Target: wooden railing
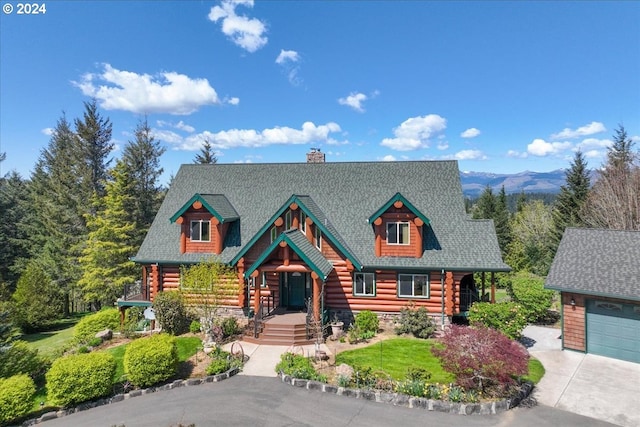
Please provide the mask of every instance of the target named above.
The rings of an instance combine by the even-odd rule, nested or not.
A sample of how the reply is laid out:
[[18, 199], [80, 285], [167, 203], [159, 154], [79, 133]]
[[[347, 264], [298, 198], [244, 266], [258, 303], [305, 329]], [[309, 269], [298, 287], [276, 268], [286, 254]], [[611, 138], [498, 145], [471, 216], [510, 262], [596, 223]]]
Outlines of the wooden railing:
[[124, 287], [122, 299], [126, 301], [136, 300], [141, 301], [150, 301], [150, 288], [148, 284], [144, 284], [139, 280], [134, 283], [130, 284], [125, 284]]
[[258, 338], [260, 333], [262, 332], [264, 319], [272, 314], [275, 309], [274, 299], [273, 295], [269, 295], [260, 297], [260, 301], [259, 306], [257, 313], [255, 313], [253, 321], [254, 331], [254, 338]]

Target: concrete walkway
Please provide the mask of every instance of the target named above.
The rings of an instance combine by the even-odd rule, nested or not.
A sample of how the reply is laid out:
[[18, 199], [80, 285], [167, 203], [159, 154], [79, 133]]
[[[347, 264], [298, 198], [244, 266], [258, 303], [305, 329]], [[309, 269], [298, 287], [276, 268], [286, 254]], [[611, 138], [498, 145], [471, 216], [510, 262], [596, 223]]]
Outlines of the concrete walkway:
[[546, 371], [545, 375], [532, 393], [538, 403], [626, 427], [640, 426], [640, 364], [632, 363], [604, 357], [561, 349], [561, 338], [559, 329], [532, 326], [528, 326], [523, 334], [528, 345], [530, 354], [542, 363]]
[[[290, 352], [312, 358], [315, 354], [315, 344], [299, 346], [282, 346], [262, 345], [241, 341], [240, 343], [245, 353], [249, 358], [239, 375], [270, 377], [277, 377], [275, 367], [280, 361], [280, 356], [286, 352]], [[324, 351], [327, 355], [331, 354], [328, 348], [325, 344], [320, 344], [319, 350]], [[223, 346], [224, 350], [229, 351], [231, 347], [231, 343]]]

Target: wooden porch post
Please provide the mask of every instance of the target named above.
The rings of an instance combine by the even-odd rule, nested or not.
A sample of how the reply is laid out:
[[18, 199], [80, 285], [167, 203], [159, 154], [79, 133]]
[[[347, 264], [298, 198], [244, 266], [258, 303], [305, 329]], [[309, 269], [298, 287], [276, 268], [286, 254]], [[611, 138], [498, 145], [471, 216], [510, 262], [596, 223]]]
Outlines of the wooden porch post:
[[455, 300], [454, 291], [454, 281], [453, 272], [447, 270], [445, 277], [445, 294], [446, 298], [445, 303], [445, 312], [447, 316], [452, 316], [454, 309], [454, 298]]
[[315, 322], [320, 320], [320, 282], [318, 274], [312, 271], [311, 276], [313, 280], [313, 314]]
[[251, 275], [252, 278], [254, 278], [254, 316], [257, 316], [258, 314], [260, 303], [260, 296], [261, 291], [260, 286], [255, 280], [259, 275], [259, 271], [257, 268]]
[[495, 303], [496, 302], [495, 297], [495, 273], [493, 272], [491, 272], [491, 303]]
[[159, 269], [158, 264], [153, 264], [151, 273], [152, 277], [151, 284], [151, 295], [152, 293], [150, 300], [153, 300], [159, 291], [160, 282], [159, 273]]
[[481, 272], [481, 279], [482, 291], [481, 300], [484, 301], [485, 289], [485, 271]]

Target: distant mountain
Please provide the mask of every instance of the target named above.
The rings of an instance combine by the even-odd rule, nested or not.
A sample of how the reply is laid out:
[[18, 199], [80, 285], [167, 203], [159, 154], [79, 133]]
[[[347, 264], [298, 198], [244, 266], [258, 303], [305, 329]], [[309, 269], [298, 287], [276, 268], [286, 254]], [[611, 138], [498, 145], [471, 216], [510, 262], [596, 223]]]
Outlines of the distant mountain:
[[503, 184], [507, 194], [519, 193], [523, 191], [526, 193], [558, 193], [561, 186], [565, 184], [566, 178], [566, 169], [559, 169], [551, 172], [536, 172], [526, 171], [514, 174], [498, 174], [479, 172], [461, 172], [460, 175], [463, 192], [467, 197], [474, 198], [479, 196], [488, 184], [493, 189], [495, 193], [499, 192]]

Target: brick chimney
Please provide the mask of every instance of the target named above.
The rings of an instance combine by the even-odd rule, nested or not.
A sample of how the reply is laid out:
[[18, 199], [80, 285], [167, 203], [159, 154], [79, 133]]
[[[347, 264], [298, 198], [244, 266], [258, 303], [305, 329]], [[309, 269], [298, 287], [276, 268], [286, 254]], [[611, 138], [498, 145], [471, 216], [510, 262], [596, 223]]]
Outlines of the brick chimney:
[[324, 163], [325, 161], [325, 154], [321, 152], [320, 148], [311, 148], [310, 152], [306, 154], [307, 159], [307, 163]]

